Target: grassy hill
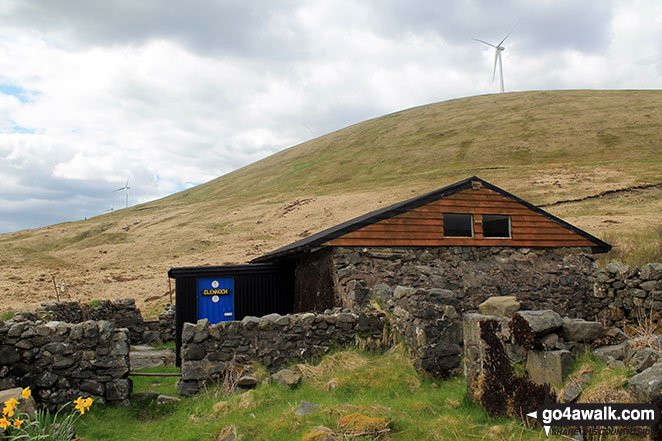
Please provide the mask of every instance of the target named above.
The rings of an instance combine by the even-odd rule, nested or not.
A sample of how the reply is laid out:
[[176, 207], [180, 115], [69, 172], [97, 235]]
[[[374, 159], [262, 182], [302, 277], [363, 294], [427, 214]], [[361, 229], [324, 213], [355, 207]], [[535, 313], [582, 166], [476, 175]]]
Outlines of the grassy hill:
[[30, 307], [53, 296], [52, 274], [65, 282], [74, 301], [113, 297], [135, 297], [147, 313], [157, 311], [168, 299], [167, 271], [169, 267], [243, 262], [285, 244], [364, 213], [449, 184], [475, 174], [618, 246], [612, 256], [634, 262], [659, 257], [662, 229], [662, 91], [554, 91], [481, 96], [425, 105], [366, 121], [298, 145], [202, 185], [156, 201], [78, 222], [0, 235], [0, 309]]

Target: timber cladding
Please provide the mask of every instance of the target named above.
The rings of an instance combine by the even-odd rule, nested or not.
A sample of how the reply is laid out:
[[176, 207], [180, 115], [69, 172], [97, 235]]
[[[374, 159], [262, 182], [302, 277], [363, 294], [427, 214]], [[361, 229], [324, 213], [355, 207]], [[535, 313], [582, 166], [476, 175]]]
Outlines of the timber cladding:
[[[322, 244], [328, 246], [505, 246], [528, 247], [595, 247], [595, 243], [510, 197], [506, 196], [487, 187], [465, 189], [419, 207], [363, 227], [328, 241]], [[473, 237], [444, 237], [444, 213], [472, 214]], [[510, 237], [498, 238], [487, 238], [483, 236], [483, 215], [496, 215], [510, 216]]]

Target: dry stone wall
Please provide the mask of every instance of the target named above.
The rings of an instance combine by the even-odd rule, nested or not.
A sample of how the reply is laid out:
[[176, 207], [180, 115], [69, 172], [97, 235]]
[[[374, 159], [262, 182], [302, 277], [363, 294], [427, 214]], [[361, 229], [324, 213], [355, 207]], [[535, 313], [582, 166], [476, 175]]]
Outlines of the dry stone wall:
[[102, 300], [98, 305], [94, 306], [78, 302], [52, 302], [44, 303], [34, 312], [45, 319], [73, 323], [79, 323], [89, 320], [106, 320], [112, 322], [115, 327], [128, 329], [130, 338], [133, 344], [161, 342], [174, 340], [175, 318], [174, 306], [168, 305], [165, 312], [160, 315], [158, 321], [147, 322], [143, 319], [140, 309], [136, 308], [135, 299], [116, 299], [114, 300]]
[[397, 285], [428, 289], [441, 289], [451, 291], [459, 301], [459, 312], [476, 310], [478, 305], [491, 296], [515, 295], [524, 309], [551, 309], [569, 316], [589, 318], [592, 311], [591, 297], [593, 290], [593, 281], [591, 277], [597, 268], [590, 249], [580, 248], [533, 249], [527, 248], [494, 247], [382, 248], [338, 247], [334, 249], [333, 261], [336, 275], [336, 290], [342, 307], [360, 310], [368, 306], [372, 297], [384, 302], [391, 298]]
[[384, 314], [357, 314], [349, 312], [328, 312], [324, 314], [309, 313], [286, 315], [271, 314], [260, 318], [248, 316], [241, 321], [221, 322], [210, 326], [208, 320], [199, 320], [197, 324], [185, 323], [182, 332], [182, 378], [178, 385], [178, 392], [183, 395], [195, 394], [207, 381], [213, 381], [222, 377], [229, 362], [246, 363], [252, 360], [257, 360], [270, 370], [276, 370], [287, 362], [315, 359], [333, 348], [349, 344], [358, 344], [370, 347], [381, 345], [384, 329]]
[[614, 262], [595, 272], [594, 279], [594, 289], [591, 301], [593, 314], [596, 318], [610, 326], [622, 326], [627, 322], [636, 323], [648, 319], [659, 320], [662, 315], [662, 263], [650, 263], [640, 267], [632, 267]]
[[97, 401], [127, 405], [133, 384], [129, 378], [129, 338], [127, 329], [116, 328], [108, 321], [90, 321], [74, 324], [57, 321], [19, 320], [25, 316], [0, 323], [0, 390], [16, 387], [31, 387], [34, 397], [41, 405], [54, 409], [80, 396], [93, 396]]

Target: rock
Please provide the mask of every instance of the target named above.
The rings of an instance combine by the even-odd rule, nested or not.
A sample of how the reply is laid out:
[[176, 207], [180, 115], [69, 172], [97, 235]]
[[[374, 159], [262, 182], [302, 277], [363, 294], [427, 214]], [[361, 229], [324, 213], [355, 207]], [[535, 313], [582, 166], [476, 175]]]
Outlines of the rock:
[[109, 401], [122, 401], [127, 399], [130, 397], [132, 389], [132, 383], [131, 379], [116, 379], [106, 383], [106, 399]]
[[576, 383], [572, 383], [564, 389], [561, 395], [561, 402], [566, 403], [571, 403], [575, 401], [579, 396], [583, 390], [582, 386]]
[[278, 384], [289, 389], [297, 386], [301, 379], [301, 375], [297, 372], [289, 369], [282, 369], [270, 377]]
[[645, 280], [658, 280], [662, 278], [662, 263], [650, 263], [641, 267], [640, 274], [641, 278]]
[[256, 377], [248, 375], [245, 375], [240, 377], [237, 381], [237, 386], [243, 388], [253, 388], [257, 386], [258, 381]]
[[549, 384], [560, 385], [570, 372], [574, 359], [571, 352], [566, 350], [557, 350], [553, 351], [529, 351], [527, 358], [526, 369], [531, 380], [539, 384]]
[[58, 375], [50, 371], [46, 371], [38, 376], [34, 384], [38, 387], [45, 388], [49, 388], [53, 386], [59, 378]]
[[205, 340], [209, 335], [209, 321], [207, 318], [198, 320], [194, 328], [193, 343], [199, 343]]
[[389, 285], [385, 283], [381, 283], [374, 287], [374, 297], [379, 300], [384, 301], [391, 299], [394, 293], [393, 289]]
[[562, 326], [562, 336], [565, 341], [580, 342], [592, 342], [602, 337], [605, 333], [605, 329], [603, 325], [596, 321], [589, 321], [578, 319], [564, 318]]
[[184, 396], [191, 396], [195, 394], [199, 391], [199, 385], [197, 381], [193, 381], [179, 380], [176, 385], [178, 394]]
[[605, 269], [611, 273], [612, 274], [616, 274], [619, 270], [620, 268], [626, 266], [619, 262], [611, 262], [605, 266]]
[[181, 401], [181, 399], [179, 398], [161, 394], [156, 399], [156, 404], [159, 405], [164, 405], [168, 404], [177, 403]]
[[313, 403], [303, 400], [302, 400], [300, 404], [300, 405], [295, 412], [296, 415], [303, 416], [310, 414], [316, 411], [319, 406], [318, 404]]
[[603, 336], [594, 342], [596, 346], [612, 345], [616, 345], [624, 342], [629, 339], [626, 334], [621, 330], [617, 328], [611, 328], [606, 330]]
[[147, 330], [143, 332], [142, 336], [142, 340], [145, 344], [152, 345], [156, 345], [161, 344], [163, 343], [161, 339], [160, 332], [151, 330]]
[[1, 390], [0, 393], [0, 405], [4, 403], [12, 398], [20, 402], [17, 408], [18, 412], [28, 414], [33, 421], [35, 418], [36, 406], [36, 402], [32, 396], [24, 400], [22, 397], [23, 388], [11, 388], [13, 389]]
[[247, 316], [242, 319], [241, 323], [248, 329], [254, 329], [258, 324], [260, 320], [258, 317], [252, 316]]
[[647, 282], [643, 282], [640, 284], [640, 288], [644, 290], [649, 292], [655, 290], [655, 287], [657, 283], [656, 281], [645, 281]]
[[139, 403], [143, 403], [147, 404], [153, 402], [157, 397], [161, 395], [159, 392], [152, 390], [148, 390], [146, 391], [134, 394], [131, 396], [131, 400]]
[[19, 361], [20, 357], [17, 351], [11, 346], [7, 345], [2, 345], [4, 346], [0, 346], [0, 360], [2, 360], [2, 364], [6, 365], [10, 365]]
[[[165, 349], [163, 350], [131, 351], [129, 354], [131, 370], [140, 370], [149, 367], [170, 366], [174, 366], [175, 362], [175, 352], [169, 349]], [[195, 344], [191, 344], [186, 346], [191, 346]]]
[[638, 402], [649, 402], [654, 398], [662, 395], [662, 364], [657, 364], [630, 378], [629, 383], [630, 391]]
[[81, 391], [86, 392], [92, 395], [99, 396], [104, 396], [105, 388], [104, 384], [96, 381], [90, 380], [83, 380], [79, 386]]
[[559, 342], [559, 336], [555, 333], [549, 333], [540, 338], [539, 340], [542, 345], [544, 349], [550, 350], [555, 348]]
[[537, 337], [557, 329], [562, 326], [563, 322], [559, 314], [551, 310], [545, 310], [541, 311], [519, 311], [514, 314], [525, 320], [529, 327]]
[[638, 350], [634, 353], [630, 359], [629, 364], [635, 372], [639, 373], [648, 368], [652, 366], [658, 361], [659, 357], [658, 352], [649, 347], [645, 347]]
[[191, 344], [186, 344], [182, 346], [181, 350], [182, 358], [186, 360], [202, 360], [206, 354], [205, 349], [203, 345], [194, 343], [189, 343]]
[[204, 380], [209, 379], [223, 371], [225, 368], [225, 362], [213, 362], [209, 360], [194, 360], [188, 361], [182, 361], [182, 380], [186, 381], [189, 380]]
[[625, 360], [629, 354], [629, 343], [630, 342], [626, 341], [620, 344], [604, 346], [597, 348], [593, 352], [607, 362], [612, 358], [616, 360]]
[[520, 309], [520, 304], [515, 296], [494, 296], [489, 298], [478, 306], [480, 313], [486, 315], [490, 315], [509, 318], [517, 311]]

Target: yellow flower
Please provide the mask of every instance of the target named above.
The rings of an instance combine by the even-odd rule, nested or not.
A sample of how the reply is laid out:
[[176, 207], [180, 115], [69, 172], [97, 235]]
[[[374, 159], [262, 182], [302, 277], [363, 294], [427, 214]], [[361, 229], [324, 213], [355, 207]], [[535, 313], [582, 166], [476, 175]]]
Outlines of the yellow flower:
[[24, 421], [25, 420], [15, 419], [14, 422], [14, 426], [18, 428], [20, 428]]
[[13, 398], [12, 398], [5, 402], [5, 406], [3, 410], [3, 414], [7, 416], [11, 417], [13, 416], [15, 412], [15, 408], [18, 403], [18, 401]]
[[25, 399], [29, 398], [31, 395], [31, 391], [29, 385], [28, 387], [23, 389], [22, 394], [22, 398]]
[[2, 427], [4, 429], [11, 425], [10, 421], [4, 417], [0, 419], [0, 427]]
[[79, 411], [81, 415], [85, 415], [84, 414], [87, 409], [85, 402], [86, 400], [83, 399], [81, 395], [73, 402], [76, 404], [75, 409]]
[[89, 409], [93, 403], [93, 399], [89, 397], [85, 399], [83, 403], [87, 410], [88, 409]]

